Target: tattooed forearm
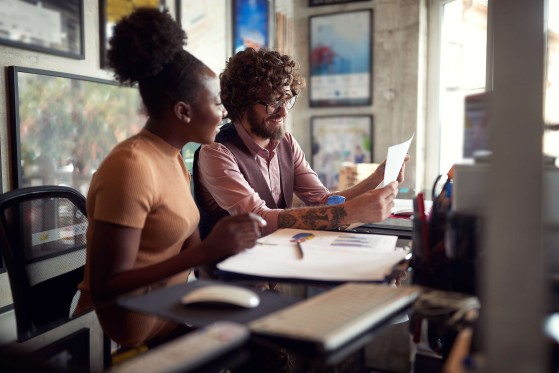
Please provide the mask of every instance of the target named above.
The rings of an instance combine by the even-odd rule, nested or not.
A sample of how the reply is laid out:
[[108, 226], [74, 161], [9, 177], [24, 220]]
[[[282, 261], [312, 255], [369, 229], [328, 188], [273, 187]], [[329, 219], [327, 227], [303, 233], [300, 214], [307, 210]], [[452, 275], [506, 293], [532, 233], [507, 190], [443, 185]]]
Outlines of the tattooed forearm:
[[309, 227], [308, 229], [328, 229], [328, 215], [325, 211], [321, 211], [324, 209], [310, 209], [304, 213], [301, 217], [302, 222], [304, 226]]
[[335, 228], [341, 226], [347, 214], [343, 206], [325, 206], [310, 208], [305, 208], [289, 210], [285, 210], [280, 213], [278, 219], [278, 228], [314, 229], [319, 230]]
[[333, 227], [338, 227], [342, 225], [344, 218], [348, 216], [347, 212], [343, 206], [336, 206], [334, 207], [333, 208], [333, 212], [332, 221]]
[[292, 216], [289, 212], [289, 210], [284, 210], [279, 214], [278, 219], [278, 227], [281, 228], [293, 228], [295, 225], [297, 221], [296, 217]]

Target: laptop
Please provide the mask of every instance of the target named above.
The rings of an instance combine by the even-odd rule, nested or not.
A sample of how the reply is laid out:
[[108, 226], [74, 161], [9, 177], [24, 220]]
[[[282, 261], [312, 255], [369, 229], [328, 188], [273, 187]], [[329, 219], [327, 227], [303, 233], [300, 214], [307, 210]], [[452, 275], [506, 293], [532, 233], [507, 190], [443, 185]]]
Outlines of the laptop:
[[389, 218], [381, 222], [375, 223], [366, 223], [357, 227], [356, 227], [351, 230], [360, 233], [379, 234], [392, 235], [396, 235], [403, 238], [411, 238], [412, 236], [413, 221], [408, 218]]

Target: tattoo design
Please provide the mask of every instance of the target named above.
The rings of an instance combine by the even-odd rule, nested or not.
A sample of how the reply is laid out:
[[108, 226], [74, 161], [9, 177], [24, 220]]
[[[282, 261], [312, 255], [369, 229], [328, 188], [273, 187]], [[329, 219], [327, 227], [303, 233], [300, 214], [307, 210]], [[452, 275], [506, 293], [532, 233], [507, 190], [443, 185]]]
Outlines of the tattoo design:
[[322, 211], [325, 209], [320, 208], [318, 209], [311, 209], [307, 212], [301, 216], [302, 220], [302, 223], [310, 229], [325, 229], [329, 228], [329, 217], [326, 211]]
[[281, 228], [289, 228], [293, 227], [296, 223], [297, 221], [296, 217], [292, 215], [286, 211], [284, 211], [278, 215], [278, 227]]
[[278, 221], [278, 228], [291, 228], [310, 229], [321, 230], [335, 228], [341, 226], [344, 218], [348, 215], [342, 204], [338, 206], [321, 207], [305, 210], [285, 210], [279, 214]]
[[347, 216], [347, 212], [346, 212], [344, 207], [342, 206], [335, 206], [333, 209], [332, 224], [333, 222], [334, 227], [338, 227], [342, 225], [342, 223], [343, 219]]

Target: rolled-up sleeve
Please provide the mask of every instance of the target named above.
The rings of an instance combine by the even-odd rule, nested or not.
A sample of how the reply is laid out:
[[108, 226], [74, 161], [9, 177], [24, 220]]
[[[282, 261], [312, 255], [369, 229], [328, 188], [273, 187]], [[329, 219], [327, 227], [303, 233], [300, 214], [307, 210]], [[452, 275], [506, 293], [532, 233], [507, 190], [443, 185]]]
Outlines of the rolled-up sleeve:
[[251, 212], [260, 216], [266, 220], [267, 224], [262, 233], [265, 235], [273, 232], [278, 229], [278, 216], [282, 209], [271, 209], [267, 207], [265, 202], [253, 188], [249, 184], [240, 171], [235, 158], [228, 148], [219, 143], [214, 143], [209, 145], [203, 145], [199, 153], [198, 168], [200, 175], [200, 181], [220, 207], [227, 211], [232, 215], [237, 215], [247, 212]]

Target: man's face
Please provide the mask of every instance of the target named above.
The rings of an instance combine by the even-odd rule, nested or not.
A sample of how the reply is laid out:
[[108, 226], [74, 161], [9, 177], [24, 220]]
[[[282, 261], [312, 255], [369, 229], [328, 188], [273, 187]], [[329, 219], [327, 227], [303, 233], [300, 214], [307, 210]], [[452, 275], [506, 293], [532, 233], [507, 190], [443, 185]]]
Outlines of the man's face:
[[[285, 125], [284, 121], [288, 113], [288, 111], [282, 103], [272, 114], [268, 114], [266, 105], [259, 103], [250, 108], [246, 113], [246, 117], [251, 133], [261, 138], [277, 141], [283, 137], [285, 133]], [[284, 93], [283, 97], [278, 97], [274, 100], [264, 101], [265, 102], [273, 103], [277, 100], [286, 100], [292, 96], [289, 85], [284, 88]]]

